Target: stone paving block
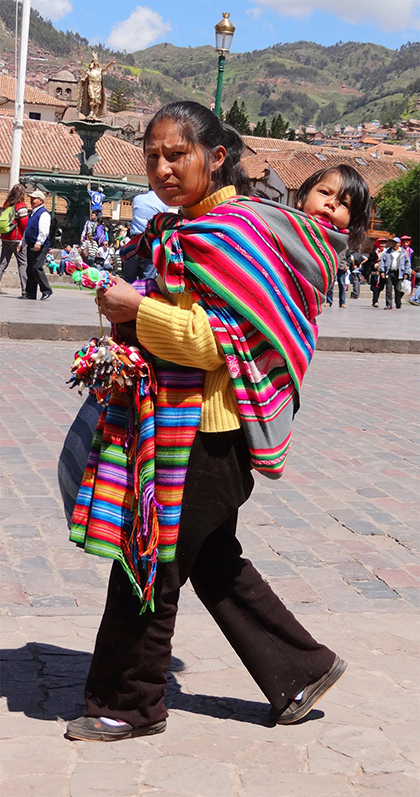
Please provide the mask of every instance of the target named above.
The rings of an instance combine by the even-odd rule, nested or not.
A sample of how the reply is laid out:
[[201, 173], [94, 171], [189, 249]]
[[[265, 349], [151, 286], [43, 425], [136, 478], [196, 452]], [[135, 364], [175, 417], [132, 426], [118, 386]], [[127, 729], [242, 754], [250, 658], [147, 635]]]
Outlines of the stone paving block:
[[86, 569], [78, 570], [71, 569], [65, 570], [60, 570], [60, 574], [64, 581], [68, 584], [87, 586], [94, 587], [103, 588], [104, 584], [102, 580], [91, 569], [87, 570]]
[[345, 581], [351, 584], [358, 581], [364, 581], [371, 580], [375, 581], [375, 575], [373, 574], [366, 568], [357, 562], [348, 562], [344, 564], [334, 565], [335, 568]]
[[[307, 751], [308, 757], [308, 766], [309, 772], [318, 775], [344, 775], [348, 776], [355, 775], [360, 771], [359, 763], [354, 759], [318, 744], [310, 744]], [[329, 718], [331, 722], [331, 714], [329, 711]]]
[[71, 797], [98, 797], [105, 794], [114, 794], [120, 797], [134, 797], [138, 794], [139, 774], [139, 765], [134, 763], [114, 761], [110, 763], [100, 762], [87, 762], [81, 761], [76, 766], [70, 780], [70, 791]]
[[364, 728], [348, 726], [339, 728], [329, 728], [322, 733], [321, 744], [326, 747], [348, 756], [360, 763], [365, 774], [378, 774], [386, 772], [409, 772], [415, 769], [398, 752], [389, 740], [380, 730], [373, 728]]
[[291, 602], [308, 603], [320, 603], [320, 595], [315, 591], [301, 578], [297, 576], [290, 576], [282, 578], [270, 578], [270, 584], [275, 593], [280, 597], [283, 602], [287, 605]]
[[29, 604], [29, 599], [22, 584], [15, 582], [4, 582], [0, 584], [0, 602], [6, 604], [12, 603], [15, 604]]
[[393, 774], [369, 775], [360, 775], [351, 781], [357, 797], [418, 797], [418, 779], [413, 776], [406, 775], [400, 773], [397, 775]]
[[400, 588], [415, 588], [420, 589], [420, 581], [402, 570], [390, 569], [374, 569], [374, 572], [377, 577], [385, 582], [389, 587], [397, 589]]
[[218, 794], [222, 797], [237, 797], [240, 784], [236, 769], [232, 764], [223, 763], [213, 760], [201, 759], [185, 755], [175, 755], [155, 761], [145, 766], [145, 771], [141, 783], [158, 788], [170, 789], [178, 795], [188, 793], [197, 797], [213, 797]]
[[293, 564], [297, 568], [302, 567], [323, 567], [322, 563], [312, 551], [300, 550], [302, 551], [281, 552], [282, 557]]
[[289, 797], [312, 797], [317, 794], [323, 797], [346, 797], [354, 794], [345, 776], [336, 775], [317, 775], [312, 773], [280, 774], [275, 771], [262, 769], [255, 767], [251, 767], [241, 774], [241, 780], [247, 797], [261, 797], [262, 792], [267, 797], [278, 797], [282, 795]]
[[51, 774], [47, 777], [44, 774], [40, 775], [34, 775], [6, 777], [1, 780], [0, 784], [3, 797], [41, 797], [69, 797], [67, 780], [61, 775]]
[[294, 570], [285, 562], [280, 559], [276, 559], [267, 561], [254, 560], [254, 564], [257, 569], [264, 576], [272, 577], [295, 575]]
[[385, 584], [379, 580], [361, 581], [353, 581], [353, 586], [357, 588], [361, 592], [363, 596], [369, 600], [374, 599], [381, 599], [394, 600], [398, 599], [397, 593], [391, 589]]
[[[214, 760], [227, 763], [241, 763], [241, 754], [245, 754], [245, 762], [251, 750], [254, 746], [250, 740], [242, 737], [224, 736], [223, 737], [210, 734], [203, 734], [195, 738], [174, 742], [170, 745], [166, 745], [165, 750], [170, 755], [185, 755]], [[281, 748], [277, 751], [280, 756]]]
[[29, 747], [27, 738], [13, 739], [2, 739], [2, 769], [6, 776], [43, 775], [47, 777], [56, 774], [66, 775], [70, 765], [75, 764], [77, 752], [71, 745], [65, 744], [61, 738], [55, 738], [50, 736], [46, 744], [45, 737], [32, 739]]
[[397, 591], [400, 596], [411, 604], [416, 607], [420, 607], [420, 592], [418, 588], [406, 587], [407, 588], [398, 587]]

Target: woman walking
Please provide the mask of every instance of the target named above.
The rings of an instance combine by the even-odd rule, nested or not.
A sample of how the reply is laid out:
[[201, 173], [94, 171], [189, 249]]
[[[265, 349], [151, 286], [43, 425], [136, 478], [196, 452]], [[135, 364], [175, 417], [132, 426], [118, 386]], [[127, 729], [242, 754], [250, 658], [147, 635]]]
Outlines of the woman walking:
[[25, 201], [25, 190], [24, 186], [20, 184], [15, 184], [8, 194], [2, 208], [4, 210], [9, 209], [14, 211], [10, 214], [10, 220], [9, 229], [1, 234], [0, 275], [0, 282], [9, 264], [13, 254], [17, 261], [21, 290], [21, 297], [26, 299], [27, 269], [27, 264], [26, 247], [19, 247], [25, 231], [28, 219], [28, 211]]
[[[252, 467], [274, 478], [281, 475], [290, 442], [292, 418], [299, 405], [299, 386], [316, 342], [315, 318], [336, 271], [337, 252], [346, 247], [347, 235], [336, 228], [350, 226], [357, 237], [365, 227], [369, 202], [366, 185], [349, 166], [326, 171], [300, 190], [297, 212], [263, 200], [249, 198], [250, 188], [239, 161], [244, 146], [238, 134], [197, 103], [186, 102], [167, 105], [149, 122], [144, 141], [148, 177], [154, 191], [169, 207], [182, 207], [182, 215], [161, 213], [150, 222], [138, 247], [139, 256], [152, 256], [160, 278], [137, 283], [137, 289], [117, 277], [109, 290], [97, 292], [101, 308], [127, 343], [130, 328], [150, 370], [151, 400], [144, 388], [136, 394], [134, 417], [123, 396], [115, 396], [101, 416], [73, 516], [71, 538], [86, 550], [114, 557], [106, 603], [86, 687], [86, 715], [68, 724], [69, 738], [108, 741], [163, 732], [166, 725], [165, 691], [180, 588], [189, 577], [195, 590], [271, 704], [273, 723], [288, 724], [300, 720], [345, 671], [346, 663], [305, 631], [246, 558], [235, 535], [238, 510], [253, 491]], [[121, 440], [127, 427], [134, 457], [131, 473]]]

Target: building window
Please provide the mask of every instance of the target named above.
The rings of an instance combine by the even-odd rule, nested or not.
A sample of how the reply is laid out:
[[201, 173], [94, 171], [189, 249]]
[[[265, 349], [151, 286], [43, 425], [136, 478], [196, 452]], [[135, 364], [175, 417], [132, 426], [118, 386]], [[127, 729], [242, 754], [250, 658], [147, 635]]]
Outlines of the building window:
[[56, 95], [57, 97], [61, 97], [62, 95], [62, 89], [61, 87], [57, 87], [56, 90]]
[[71, 99], [71, 90], [72, 89], [68, 88], [66, 89], [65, 90], [65, 97], [69, 99]]
[[366, 162], [361, 158], [360, 157], [356, 157], [355, 159], [358, 164], [364, 166], [366, 166]]
[[402, 171], [407, 171], [407, 168], [403, 163], [399, 162], [395, 162], [395, 165]]
[[29, 118], [32, 119], [37, 120], [41, 120], [41, 113], [37, 112], [29, 112]]

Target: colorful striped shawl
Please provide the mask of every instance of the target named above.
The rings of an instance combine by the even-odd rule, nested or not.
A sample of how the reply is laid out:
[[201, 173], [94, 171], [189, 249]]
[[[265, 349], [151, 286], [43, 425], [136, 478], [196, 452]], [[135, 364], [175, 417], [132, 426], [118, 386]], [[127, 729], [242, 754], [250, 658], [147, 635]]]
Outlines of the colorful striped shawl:
[[236, 197], [220, 204], [204, 216], [190, 221], [168, 213], [158, 214], [149, 224], [143, 236], [132, 242], [138, 254], [147, 255], [151, 251], [154, 264], [170, 292], [191, 291], [207, 312], [211, 326], [222, 348], [232, 381], [240, 416], [248, 441], [253, 467], [271, 478], [281, 477], [290, 443], [293, 414], [298, 404], [301, 383], [314, 351], [318, 331], [315, 318], [320, 312], [324, 296], [335, 277], [339, 252], [346, 247], [347, 234], [316, 221], [302, 212], [264, 200]]
[[[100, 415], [72, 518], [70, 539], [88, 552], [120, 561], [142, 603], [142, 612], [148, 605], [153, 609], [153, 592], [157, 563], [174, 560], [180, 518], [183, 490], [190, 451], [200, 419], [204, 371], [168, 363], [142, 351], [145, 376], [135, 382], [131, 395], [113, 390], [108, 405]], [[141, 292], [153, 296], [157, 295], [156, 283], [151, 279], [133, 285]]]

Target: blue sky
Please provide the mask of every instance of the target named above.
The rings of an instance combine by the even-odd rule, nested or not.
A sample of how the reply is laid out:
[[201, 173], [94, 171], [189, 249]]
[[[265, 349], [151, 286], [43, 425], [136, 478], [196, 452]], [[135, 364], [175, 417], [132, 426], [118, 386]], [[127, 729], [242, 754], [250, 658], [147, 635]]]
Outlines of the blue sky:
[[167, 41], [179, 46], [214, 44], [214, 26], [221, 18], [223, 11], [229, 11], [236, 30], [231, 51], [240, 52], [263, 48], [279, 42], [293, 42], [299, 40], [309, 40], [325, 45], [335, 44], [338, 40], [372, 42], [396, 49], [409, 40], [418, 40], [418, 30], [415, 26], [419, 16], [419, 0], [342, 0], [226, 0], [145, 0], [141, 3], [129, 0], [33, 0], [32, 4], [43, 16], [51, 19], [58, 28], [75, 30], [93, 42], [103, 42], [116, 49], [125, 49], [129, 52]]

